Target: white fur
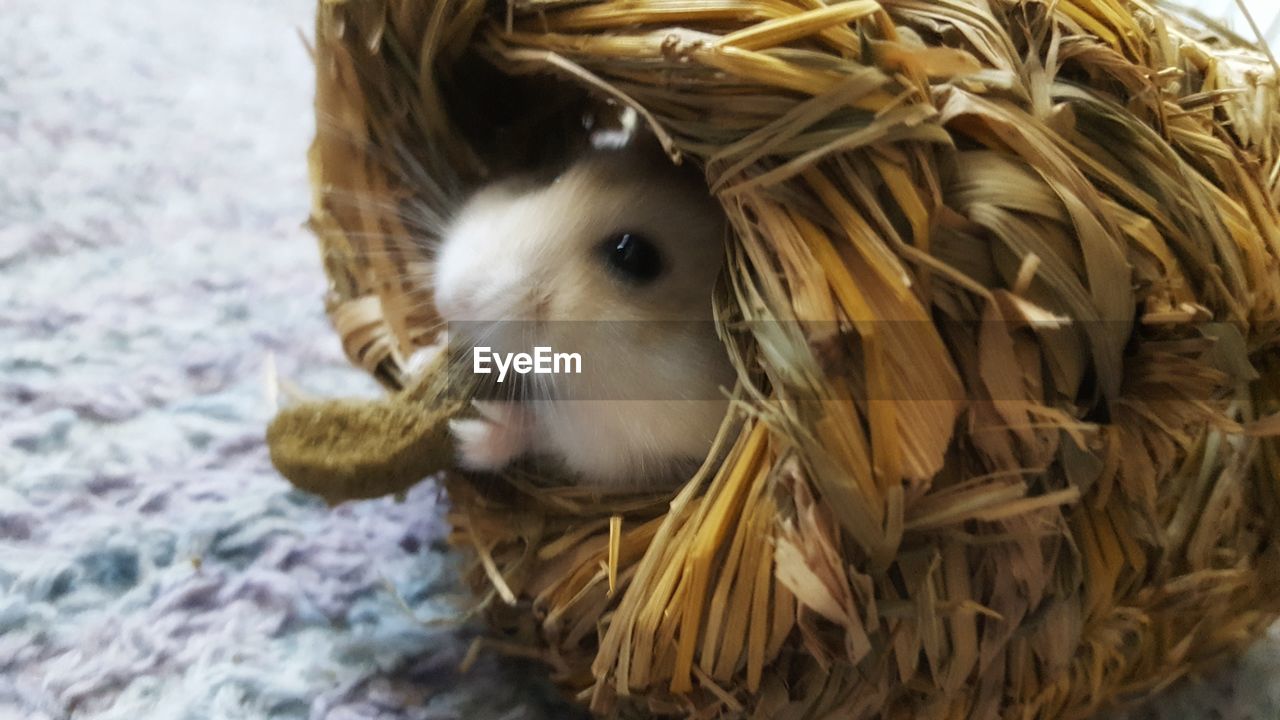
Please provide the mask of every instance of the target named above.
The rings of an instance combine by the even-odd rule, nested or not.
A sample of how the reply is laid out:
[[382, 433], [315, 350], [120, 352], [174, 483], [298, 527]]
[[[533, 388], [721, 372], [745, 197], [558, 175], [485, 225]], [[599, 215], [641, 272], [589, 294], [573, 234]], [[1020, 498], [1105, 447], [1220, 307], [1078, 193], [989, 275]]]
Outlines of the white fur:
[[[705, 457], [727, 409], [720, 388], [732, 383], [733, 373], [710, 321], [713, 286], [723, 263], [724, 217], [703, 186], [633, 150], [594, 153], [545, 186], [496, 185], [481, 191], [458, 213], [439, 250], [435, 272], [435, 303], [445, 321], [491, 323], [508, 321], [553, 322], [537, 326], [538, 342], [583, 356], [583, 374], [573, 379], [574, 399], [565, 399], [558, 380], [540, 379], [522, 403], [486, 403], [481, 418], [456, 422], [452, 426], [462, 465], [479, 470], [497, 470], [522, 455], [549, 456], [562, 462], [585, 483], [621, 487], [672, 480]], [[609, 272], [599, 248], [610, 235], [622, 231], [643, 233], [661, 248], [668, 270], [651, 285], [632, 286]], [[495, 333], [484, 344], [528, 350], [528, 337], [504, 338]], [[557, 321], [633, 321], [604, 325], [557, 323]], [[704, 321], [693, 325], [662, 324], [671, 321]]]

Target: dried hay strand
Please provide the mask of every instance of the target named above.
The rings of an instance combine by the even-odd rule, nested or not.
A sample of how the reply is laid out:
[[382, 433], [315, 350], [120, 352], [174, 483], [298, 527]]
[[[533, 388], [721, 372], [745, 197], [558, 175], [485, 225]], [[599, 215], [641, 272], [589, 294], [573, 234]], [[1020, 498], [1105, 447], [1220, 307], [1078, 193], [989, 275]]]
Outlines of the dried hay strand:
[[671, 153], [700, 165], [735, 229], [717, 318], [740, 376], [718, 463], [709, 463], [676, 492], [603, 497], [514, 472], [496, 483], [450, 474], [454, 542], [475, 551], [474, 584], [489, 618], [549, 665], [558, 681], [595, 712], [774, 718], [1080, 718], [1113, 699], [1153, 690], [1241, 647], [1276, 618], [1280, 573], [1275, 539], [1280, 520], [1280, 122], [1276, 67], [1262, 54], [1188, 26], [1141, 1], [988, 2], [981, 0], [516, 0], [327, 0], [319, 5], [315, 51], [319, 132], [312, 148], [313, 218], [333, 287], [327, 305], [350, 358], [394, 389], [411, 381], [414, 355], [439, 329], [427, 286], [413, 279], [451, 207], [488, 174], [538, 154], [588, 107], [605, 101], [634, 108]]

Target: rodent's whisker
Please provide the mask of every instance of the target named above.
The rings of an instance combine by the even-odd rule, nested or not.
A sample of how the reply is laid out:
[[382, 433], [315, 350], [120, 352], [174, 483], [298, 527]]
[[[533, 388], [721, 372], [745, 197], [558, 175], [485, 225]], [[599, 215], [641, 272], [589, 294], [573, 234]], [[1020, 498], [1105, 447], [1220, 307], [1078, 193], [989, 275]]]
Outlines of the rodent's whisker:
[[341, 119], [334, 114], [321, 111], [317, 113], [317, 134], [340, 139], [354, 149], [359, 150], [364, 157], [376, 160], [381, 167], [411, 187], [430, 188], [442, 197], [460, 195], [462, 183], [452, 168], [438, 159], [439, 153], [415, 152], [409, 143], [397, 139], [393, 148], [387, 148], [370, 141], [367, 136], [357, 135], [345, 127]]
[[362, 232], [346, 233], [346, 237], [362, 240], [385, 240], [403, 243], [403, 247], [379, 247], [379, 249], [371, 249], [371, 247], [358, 247], [352, 251], [364, 255], [380, 255], [409, 254], [416, 252], [421, 255], [425, 247], [417, 244], [416, 238], [408, 237], [398, 233]]
[[326, 202], [331, 202], [334, 208], [339, 208], [381, 212], [401, 222], [407, 230], [416, 231], [431, 237], [439, 237], [448, 223], [442, 215], [431, 210], [428, 205], [410, 196], [389, 200], [376, 197], [371, 194], [330, 188], [324, 191], [323, 197]]

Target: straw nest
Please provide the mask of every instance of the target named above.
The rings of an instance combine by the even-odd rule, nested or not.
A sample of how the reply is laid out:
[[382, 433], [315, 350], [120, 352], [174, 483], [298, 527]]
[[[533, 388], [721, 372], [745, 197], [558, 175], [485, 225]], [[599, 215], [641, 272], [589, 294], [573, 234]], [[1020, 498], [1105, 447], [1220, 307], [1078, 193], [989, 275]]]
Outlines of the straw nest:
[[588, 106], [632, 106], [672, 153], [703, 168], [735, 231], [717, 307], [727, 350], [741, 373], [722, 457], [674, 493], [602, 498], [514, 473], [498, 482], [450, 476], [455, 542], [474, 551], [477, 600], [504, 633], [495, 645], [544, 659], [557, 681], [598, 713], [638, 711], [694, 716], [901, 718], [1081, 717], [1112, 698], [1156, 688], [1249, 642], [1277, 615], [1280, 468], [1280, 109], [1273, 63], [1227, 34], [1192, 30], [1142, 2], [930, 0], [515, 0], [327, 0], [319, 4], [313, 221], [333, 286], [327, 307], [351, 358], [394, 389], [412, 377], [414, 350], [430, 343], [439, 324], [416, 269], [450, 208], [485, 176], [547, 154]]

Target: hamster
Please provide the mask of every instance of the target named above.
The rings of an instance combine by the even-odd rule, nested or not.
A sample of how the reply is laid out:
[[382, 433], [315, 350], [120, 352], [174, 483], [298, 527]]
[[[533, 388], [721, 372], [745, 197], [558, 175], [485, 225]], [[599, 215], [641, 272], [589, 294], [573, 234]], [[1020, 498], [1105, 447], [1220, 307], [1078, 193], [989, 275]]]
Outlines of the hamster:
[[529, 351], [539, 345], [581, 357], [573, 376], [531, 375], [506, 390], [493, 386], [500, 399], [475, 401], [480, 418], [455, 420], [451, 425], [460, 465], [473, 470], [496, 471], [523, 457], [558, 460], [581, 484], [613, 489], [632, 489], [681, 480], [706, 457], [728, 409], [724, 390], [735, 377], [713, 323], [713, 289], [725, 262], [726, 217], [700, 179], [671, 164], [657, 148], [634, 142], [629, 147], [589, 151], [550, 182], [518, 181], [494, 184], [477, 192], [458, 212], [443, 235], [433, 268], [435, 306], [449, 329], [450, 340], [461, 334], [470, 346]]

